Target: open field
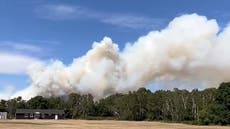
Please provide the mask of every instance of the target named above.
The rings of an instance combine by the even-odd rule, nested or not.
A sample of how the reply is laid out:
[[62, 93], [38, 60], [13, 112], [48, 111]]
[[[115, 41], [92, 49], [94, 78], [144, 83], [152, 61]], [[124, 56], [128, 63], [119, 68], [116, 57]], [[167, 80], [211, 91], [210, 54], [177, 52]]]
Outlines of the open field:
[[142, 122], [126, 121], [122, 121], [102, 120], [98, 121], [94, 120], [56, 120], [58, 121], [52, 120], [0, 120], [0, 129], [230, 129], [230, 127], [218, 126], [197, 126], [181, 124], [170, 123], [152, 122], [148, 122], [144, 121]]

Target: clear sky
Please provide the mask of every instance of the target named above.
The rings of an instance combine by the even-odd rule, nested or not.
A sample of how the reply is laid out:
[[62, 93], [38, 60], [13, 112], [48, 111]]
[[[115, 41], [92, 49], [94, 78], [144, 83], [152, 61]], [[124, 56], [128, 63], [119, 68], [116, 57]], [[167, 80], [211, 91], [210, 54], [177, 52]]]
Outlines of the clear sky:
[[26, 66], [32, 62], [43, 60], [60, 60], [67, 64], [71, 63], [74, 58], [84, 55], [91, 47], [92, 43], [95, 41], [99, 41], [105, 36], [111, 37], [115, 43], [119, 45], [121, 51], [127, 42], [133, 42], [139, 37], [146, 34], [152, 30], [159, 30], [167, 26], [168, 22], [170, 21], [175, 17], [184, 14], [196, 13], [200, 15], [204, 15], [210, 19], [216, 19], [220, 26], [223, 27], [230, 21], [230, 0], [144, 0], [98, 0], [96, 1], [90, 0], [21, 0], [0, 0], [0, 93], [7, 91], [16, 90], [16, 91], [26, 87], [30, 84], [30, 80], [26, 73]]

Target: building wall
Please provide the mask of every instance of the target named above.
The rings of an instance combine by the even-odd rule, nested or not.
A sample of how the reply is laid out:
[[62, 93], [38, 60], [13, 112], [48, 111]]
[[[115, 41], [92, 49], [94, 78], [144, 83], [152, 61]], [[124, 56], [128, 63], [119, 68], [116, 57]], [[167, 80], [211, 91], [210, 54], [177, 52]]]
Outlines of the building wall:
[[[16, 113], [15, 117], [16, 115], [16, 119], [55, 119], [55, 114], [25, 114], [27, 113], [24, 114], [20, 113]], [[64, 114], [62, 115], [58, 115], [58, 119], [64, 119]]]
[[22, 113], [17, 113], [15, 116], [16, 119], [34, 119], [34, 115], [32, 118], [30, 115], [31, 114], [24, 113], [26, 114]]

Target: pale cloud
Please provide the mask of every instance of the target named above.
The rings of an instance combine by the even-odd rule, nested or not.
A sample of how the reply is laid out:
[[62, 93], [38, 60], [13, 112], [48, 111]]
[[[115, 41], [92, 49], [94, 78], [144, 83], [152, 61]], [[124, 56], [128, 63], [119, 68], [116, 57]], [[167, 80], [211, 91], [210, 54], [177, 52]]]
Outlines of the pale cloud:
[[76, 14], [78, 14], [78, 10], [76, 6], [59, 5], [44, 5], [36, 7], [34, 11], [38, 14], [40, 18], [55, 20], [64, 20], [69, 19], [76, 18]]
[[53, 45], [60, 45], [61, 43], [62, 42], [51, 40], [37, 40], [31, 39], [27, 39], [23, 41], [27, 42], [31, 42], [39, 44]]
[[29, 55], [24, 55], [9, 53], [0, 53], [0, 74], [26, 74], [27, 69], [30, 64], [31, 66], [31, 64], [36, 62], [40, 62], [40, 60], [34, 57], [28, 56]]
[[59, 15], [67, 15], [75, 12], [75, 7], [60, 5], [54, 6], [50, 5], [49, 8], [52, 10], [50, 11], [54, 11]]
[[42, 52], [42, 48], [38, 46], [33, 45], [24, 43], [21, 43], [9, 41], [1, 41], [0, 44], [0, 50], [3, 51], [8, 51], [21, 52], [19, 51], [34, 53], [38, 53]]
[[147, 28], [154, 28], [159, 26], [166, 21], [162, 18], [153, 18], [145, 16], [140, 16], [132, 14], [125, 14], [112, 13], [104, 12], [93, 10], [86, 8], [77, 6], [63, 5], [42, 5], [44, 6], [39, 6], [35, 8], [35, 12], [37, 13], [40, 18], [52, 20], [68, 20], [85, 19], [89, 19], [97, 21], [102, 23], [109, 24], [114, 26], [130, 28], [134, 29]]
[[155, 18], [156, 19], [147, 17], [140, 16], [138, 17], [139, 16], [125, 15], [111, 15], [106, 17], [102, 19], [101, 18], [101, 22], [102, 22], [118, 26], [131, 28], [135, 29], [140, 28], [153, 28], [165, 21], [163, 19]]

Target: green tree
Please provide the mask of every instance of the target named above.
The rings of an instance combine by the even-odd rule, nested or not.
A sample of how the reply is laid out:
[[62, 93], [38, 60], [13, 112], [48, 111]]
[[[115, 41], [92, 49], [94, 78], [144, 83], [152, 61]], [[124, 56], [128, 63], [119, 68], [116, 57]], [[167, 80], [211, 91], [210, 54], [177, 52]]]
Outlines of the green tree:
[[213, 107], [214, 118], [213, 121], [215, 124], [221, 124], [223, 125], [230, 124], [230, 83], [222, 83], [219, 88], [218, 88], [216, 97], [215, 104]]
[[37, 96], [35, 97], [30, 99], [27, 103], [28, 108], [33, 109], [48, 109], [49, 108], [49, 104], [47, 99], [41, 96]]

